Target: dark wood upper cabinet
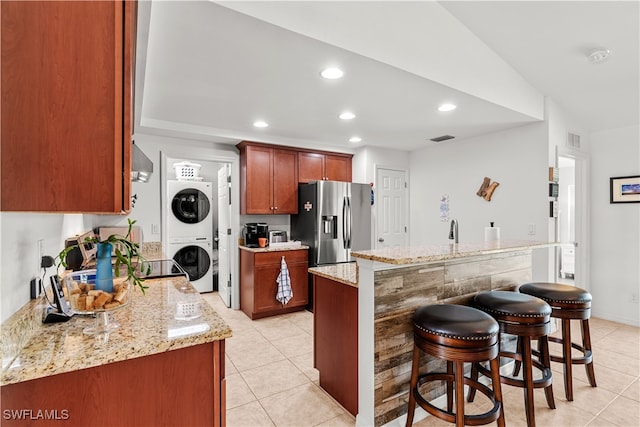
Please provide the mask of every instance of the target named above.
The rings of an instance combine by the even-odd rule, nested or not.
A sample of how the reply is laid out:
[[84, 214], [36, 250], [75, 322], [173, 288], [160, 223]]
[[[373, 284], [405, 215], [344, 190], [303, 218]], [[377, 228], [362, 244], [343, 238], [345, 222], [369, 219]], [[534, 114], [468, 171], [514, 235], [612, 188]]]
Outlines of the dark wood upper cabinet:
[[319, 180], [327, 180], [351, 182], [352, 178], [351, 155], [300, 151], [298, 153], [299, 175], [298, 179], [300, 183], [306, 183]]
[[283, 149], [268, 145], [244, 141], [237, 145], [240, 151], [241, 165], [240, 177], [241, 187], [240, 209], [242, 214], [296, 214], [298, 209], [297, 200], [297, 153], [293, 150]]
[[1, 10], [1, 184], [0, 211], [28, 211], [122, 213], [130, 209], [131, 142], [133, 105], [132, 98], [137, 2], [131, 1], [1, 1]]

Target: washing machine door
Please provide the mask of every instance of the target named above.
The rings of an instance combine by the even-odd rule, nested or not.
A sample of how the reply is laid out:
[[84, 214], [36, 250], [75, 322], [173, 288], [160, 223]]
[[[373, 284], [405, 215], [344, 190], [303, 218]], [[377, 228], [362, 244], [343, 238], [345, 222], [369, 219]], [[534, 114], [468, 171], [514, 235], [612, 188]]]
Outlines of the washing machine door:
[[190, 245], [184, 247], [177, 251], [173, 258], [187, 273], [190, 281], [195, 281], [200, 279], [208, 273], [211, 267], [211, 260], [206, 250], [199, 246], [194, 245]]
[[188, 188], [180, 191], [173, 196], [171, 206], [174, 216], [180, 221], [187, 224], [193, 224], [201, 222], [208, 216], [211, 207], [207, 196], [200, 190], [192, 188]]

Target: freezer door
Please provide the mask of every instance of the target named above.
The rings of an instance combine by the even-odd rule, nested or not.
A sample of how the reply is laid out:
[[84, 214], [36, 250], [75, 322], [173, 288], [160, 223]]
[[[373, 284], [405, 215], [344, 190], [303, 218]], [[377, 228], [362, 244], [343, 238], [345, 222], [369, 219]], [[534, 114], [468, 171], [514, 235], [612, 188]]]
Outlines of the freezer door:
[[317, 265], [346, 262], [349, 261], [349, 252], [347, 240], [347, 229], [348, 221], [344, 219], [348, 213], [348, 183], [329, 181], [317, 181], [317, 206], [318, 204], [316, 223], [319, 225], [316, 231], [317, 235], [316, 239], [318, 243], [317, 254]]

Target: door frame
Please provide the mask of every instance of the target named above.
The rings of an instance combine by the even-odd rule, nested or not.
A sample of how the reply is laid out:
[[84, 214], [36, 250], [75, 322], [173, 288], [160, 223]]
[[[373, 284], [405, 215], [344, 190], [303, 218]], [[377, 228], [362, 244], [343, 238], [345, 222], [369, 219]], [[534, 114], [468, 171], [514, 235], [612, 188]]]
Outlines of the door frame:
[[379, 188], [378, 176], [381, 170], [389, 170], [403, 173], [406, 186], [404, 190], [404, 221], [406, 229], [404, 246], [409, 246], [409, 236], [410, 230], [409, 215], [410, 201], [408, 196], [410, 187], [408, 169], [380, 164], [374, 164], [374, 208], [372, 212], [372, 231], [371, 235], [372, 237], [371, 248], [377, 248], [378, 238], [378, 226], [377, 217], [381, 214], [380, 207], [377, 198], [377, 188]]
[[[589, 232], [591, 219], [589, 206], [590, 202], [589, 174], [590, 164], [590, 158], [588, 154], [571, 150], [563, 149], [559, 147], [557, 154], [556, 164], [559, 164], [559, 157], [566, 157], [574, 160], [575, 168], [575, 234], [574, 238], [578, 245], [576, 249], [575, 264], [575, 284], [580, 287], [589, 290], [590, 288], [590, 234]], [[558, 255], [557, 254], [554, 271], [554, 278], [560, 273], [557, 265]], [[561, 248], [557, 246], [556, 250], [559, 254]], [[556, 230], [556, 240], [560, 238]]]
[[[240, 177], [239, 170], [239, 156], [209, 155], [205, 154], [187, 155], [177, 149], [160, 150], [160, 162], [161, 166], [160, 173], [161, 227], [161, 238], [165, 252], [166, 250], [167, 234], [166, 225], [167, 221], [166, 214], [166, 209], [161, 208], [167, 203], [166, 198], [166, 184], [170, 167], [168, 163], [169, 158], [188, 158], [195, 161], [205, 161], [231, 164], [231, 212], [230, 225], [232, 232], [232, 238], [230, 243], [229, 270], [231, 274], [232, 285], [231, 294], [231, 309], [240, 309], [239, 268], [239, 259], [237, 250], [233, 250], [234, 246], [234, 240], [233, 236], [239, 236], [240, 232], [240, 212], [239, 181]], [[168, 252], [164, 254], [168, 257]]]

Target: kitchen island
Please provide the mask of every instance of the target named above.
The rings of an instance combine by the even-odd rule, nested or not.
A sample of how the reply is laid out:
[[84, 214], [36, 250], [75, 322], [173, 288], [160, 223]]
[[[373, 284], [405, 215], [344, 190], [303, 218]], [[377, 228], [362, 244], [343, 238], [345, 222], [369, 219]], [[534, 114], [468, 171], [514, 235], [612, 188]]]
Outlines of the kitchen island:
[[[474, 244], [458, 244], [378, 249], [351, 253], [357, 258], [358, 268], [358, 412], [355, 423], [359, 426], [380, 426], [406, 415], [410, 378], [413, 341], [412, 317], [416, 308], [420, 306], [443, 303], [467, 304], [475, 293], [486, 290], [511, 289], [532, 279], [532, 250], [545, 250], [556, 243], [525, 241], [496, 241]], [[425, 359], [428, 369], [439, 369], [443, 362], [429, 357]], [[428, 398], [434, 398], [445, 393], [441, 385], [429, 391]]]
[[[2, 324], [2, 358], [1, 401], [3, 425], [55, 425], [112, 426], [209, 425], [220, 426], [225, 424], [225, 406], [224, 353], [225, 339], [231, 337], [232, 330], [183, 277], [145, 280], [146, 296], [136, 289], [129, 304], [112, 312], [111, 317], [121, 326], [108, 334], [92, 336], [83, 334], [83, 329], [93, 324], [94, 318], [76, 315], [66, 323], [42, 324], [41, 316], [45, 303], [42, 298], [33, 300]], [[201, 316], [188, 320], [176, 320], [181, 302], [196, 304]]]
[[313, 278], [313, 304], [314, 320], [313, 341], [314, 366], [319, 372], [319, 385], [353, 415], [357, 415], [358, 409], [358, 271], [356, 263], [342, 263], [338, 264], [308, 268]]

